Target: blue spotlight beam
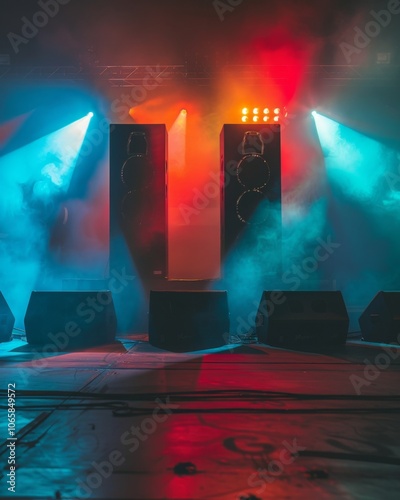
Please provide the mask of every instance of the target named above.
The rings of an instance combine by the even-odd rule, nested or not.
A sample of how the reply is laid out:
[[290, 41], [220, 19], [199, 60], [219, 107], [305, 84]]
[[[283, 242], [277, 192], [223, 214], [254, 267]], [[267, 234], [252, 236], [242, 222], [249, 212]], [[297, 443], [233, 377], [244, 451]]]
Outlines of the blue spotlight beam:
[[389, 289], [394, 290], [399, 288], [400, 278], [398, 267], [400, 248], [400, 218], [399, 214], [400, 184], [393, 183], [391, 179], [398, 177], [398, 152], [377, 141], [316, 112], [314, 117], [325, 160], [326, 172], [332, 195], [329, 209], [331, 229], [334, 239], [340, 246], [328, 261], [332, 274], [340, 285], [346, 300], [352, 304], [367, 304], [378, 290]]
[[50, 228], [56, 209], [55, 200], [68, 190], [90, 120], [89, 115], [35, 141], [0, 158], [0, 184], [1, 188], [0, 205], [0, 233], [7, 237], [0, 238], [0, 282], [16, 317], [17, 325], [21, 326], [30, 291], [34, 288], [38, 278], [43, 272], [43, 261], [46, 255]]
[[385, 180], [391, 169], [391, 165], [396, 157], [396, 153], [377, 141], [314, 111], [313, 114], [325, 161], [328, 178], [344, 191], [346, 195], [362, 200], [376, 200], [378, 190], [381, 194], [386, 191], [386, 196], [393, 197], [393, 192], [388, 192], [388, 184]]
[[67, 191], [73, 174], [91, 117], [88, 115], [60, 129], [0, 158], [0, 164], [1, 180], [12, 188], [12, 186], [30, 183], [40, 182], [48, 185], [43, 194], [58, 190]]

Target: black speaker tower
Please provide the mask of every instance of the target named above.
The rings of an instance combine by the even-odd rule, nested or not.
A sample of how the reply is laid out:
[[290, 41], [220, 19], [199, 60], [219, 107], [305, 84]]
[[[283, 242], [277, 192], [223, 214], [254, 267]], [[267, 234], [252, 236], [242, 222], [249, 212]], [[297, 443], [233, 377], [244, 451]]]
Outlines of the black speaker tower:
[[223, 263], [228, 254], [233, 254], [239, 260], [251, 254], [252, 261], [266, 274], [275, 274], [281, 270], [281, 174], [280, 125], [242, 124], [238, 125], [224, 125], [220, 137], [222, 184], [222, 209], [221, 213], [222, 255]]
[[119, 321], [120, 331], [142, 332], [147, 330], [147, 317], [148, 297], [150, 290], [167, 277], [167, 199], [166, 195], [167, 185], [167, 134], [165, 125], [111, 125], [110, 130], [110, 278], [114, 274], [126, 276], [118, 293], [114, 293], [115, 304]]

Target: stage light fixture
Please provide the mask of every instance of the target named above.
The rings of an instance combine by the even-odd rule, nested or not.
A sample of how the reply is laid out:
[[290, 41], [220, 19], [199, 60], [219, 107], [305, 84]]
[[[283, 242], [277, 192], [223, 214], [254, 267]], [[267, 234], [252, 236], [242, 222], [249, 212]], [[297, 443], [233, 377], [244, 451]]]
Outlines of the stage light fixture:
[[316, 117], [318, 114], [314, 109], [311, 114], [312, 114], [313, 117]]
[[87, 116], [90, 118], [91, 118], [95, 115], [94, 114], [93, 112], [89, 112]]
[[241, 119], [242, 123], [247, 123], [251, 121], [255, 123], [262, 121], [266, 123], [274, 119], [275, 122], [279, 122], [288, 116], [286, 107], [275, 107], [275, 108], [259, 106], [259, 107], [256, 106], [252, 108], [242, 108], [242, 114]]
[[186, 109], [182, 109], [181, 112], [182, 115], [186, 116], [187, 114], [187, 110]]

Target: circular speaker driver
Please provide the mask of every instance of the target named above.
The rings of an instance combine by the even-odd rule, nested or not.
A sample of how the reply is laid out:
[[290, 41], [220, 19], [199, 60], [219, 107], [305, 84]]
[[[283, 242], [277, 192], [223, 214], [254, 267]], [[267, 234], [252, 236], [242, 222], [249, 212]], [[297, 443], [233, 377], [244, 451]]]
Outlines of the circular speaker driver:
[[237, 168], [237, 179], [240, 184], [247, 189], [262, 189], [269, 183], [271, 175], [269, 166], [266, 160], [259, 155], [246, 155], [239, 161]]
[[270, 201], [261, 191], [257, 189], [245, 191], [239, 198], [236, 203], [236, 210], [237, 216], [242, 223], [256, 225], [263, 224], [270, 219]]
[[121, 179], [124, 184], [131, 190], [144, 189], [142, 183], [140, 182], [146, 174], [146, 169], [148, 169], [148, 165], [147, 158], [143, 156], [134, 156], [136, 157], [131, 157], [126, 160], [121, 170]]

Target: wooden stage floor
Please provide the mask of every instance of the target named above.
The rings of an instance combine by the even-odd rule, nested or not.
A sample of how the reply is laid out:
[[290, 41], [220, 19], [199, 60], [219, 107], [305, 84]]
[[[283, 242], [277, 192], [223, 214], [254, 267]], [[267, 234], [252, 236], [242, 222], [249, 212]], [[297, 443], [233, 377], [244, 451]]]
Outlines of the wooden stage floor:
[[[120, 339], [116, 344], [45, 357], [20, 340], [0, 344], [1, 413], [0, 423], [1, 461], [0, 498], [27, 499], [192, 499], [252, 500], [263, 499], [398, 499], [400, 488], [400, 429], [399, 416], [400, 348], [352, 341], [341, 351], [329, 354], [302, 353], [273, 348], [258, 344], [233, 346], [201, 352], [175, 353], [160, 350], [149, 345], [145, 334]], [[9, 491], [11, 442], [7, 414], [9, 384], [16, 384], [15, 492]]]

